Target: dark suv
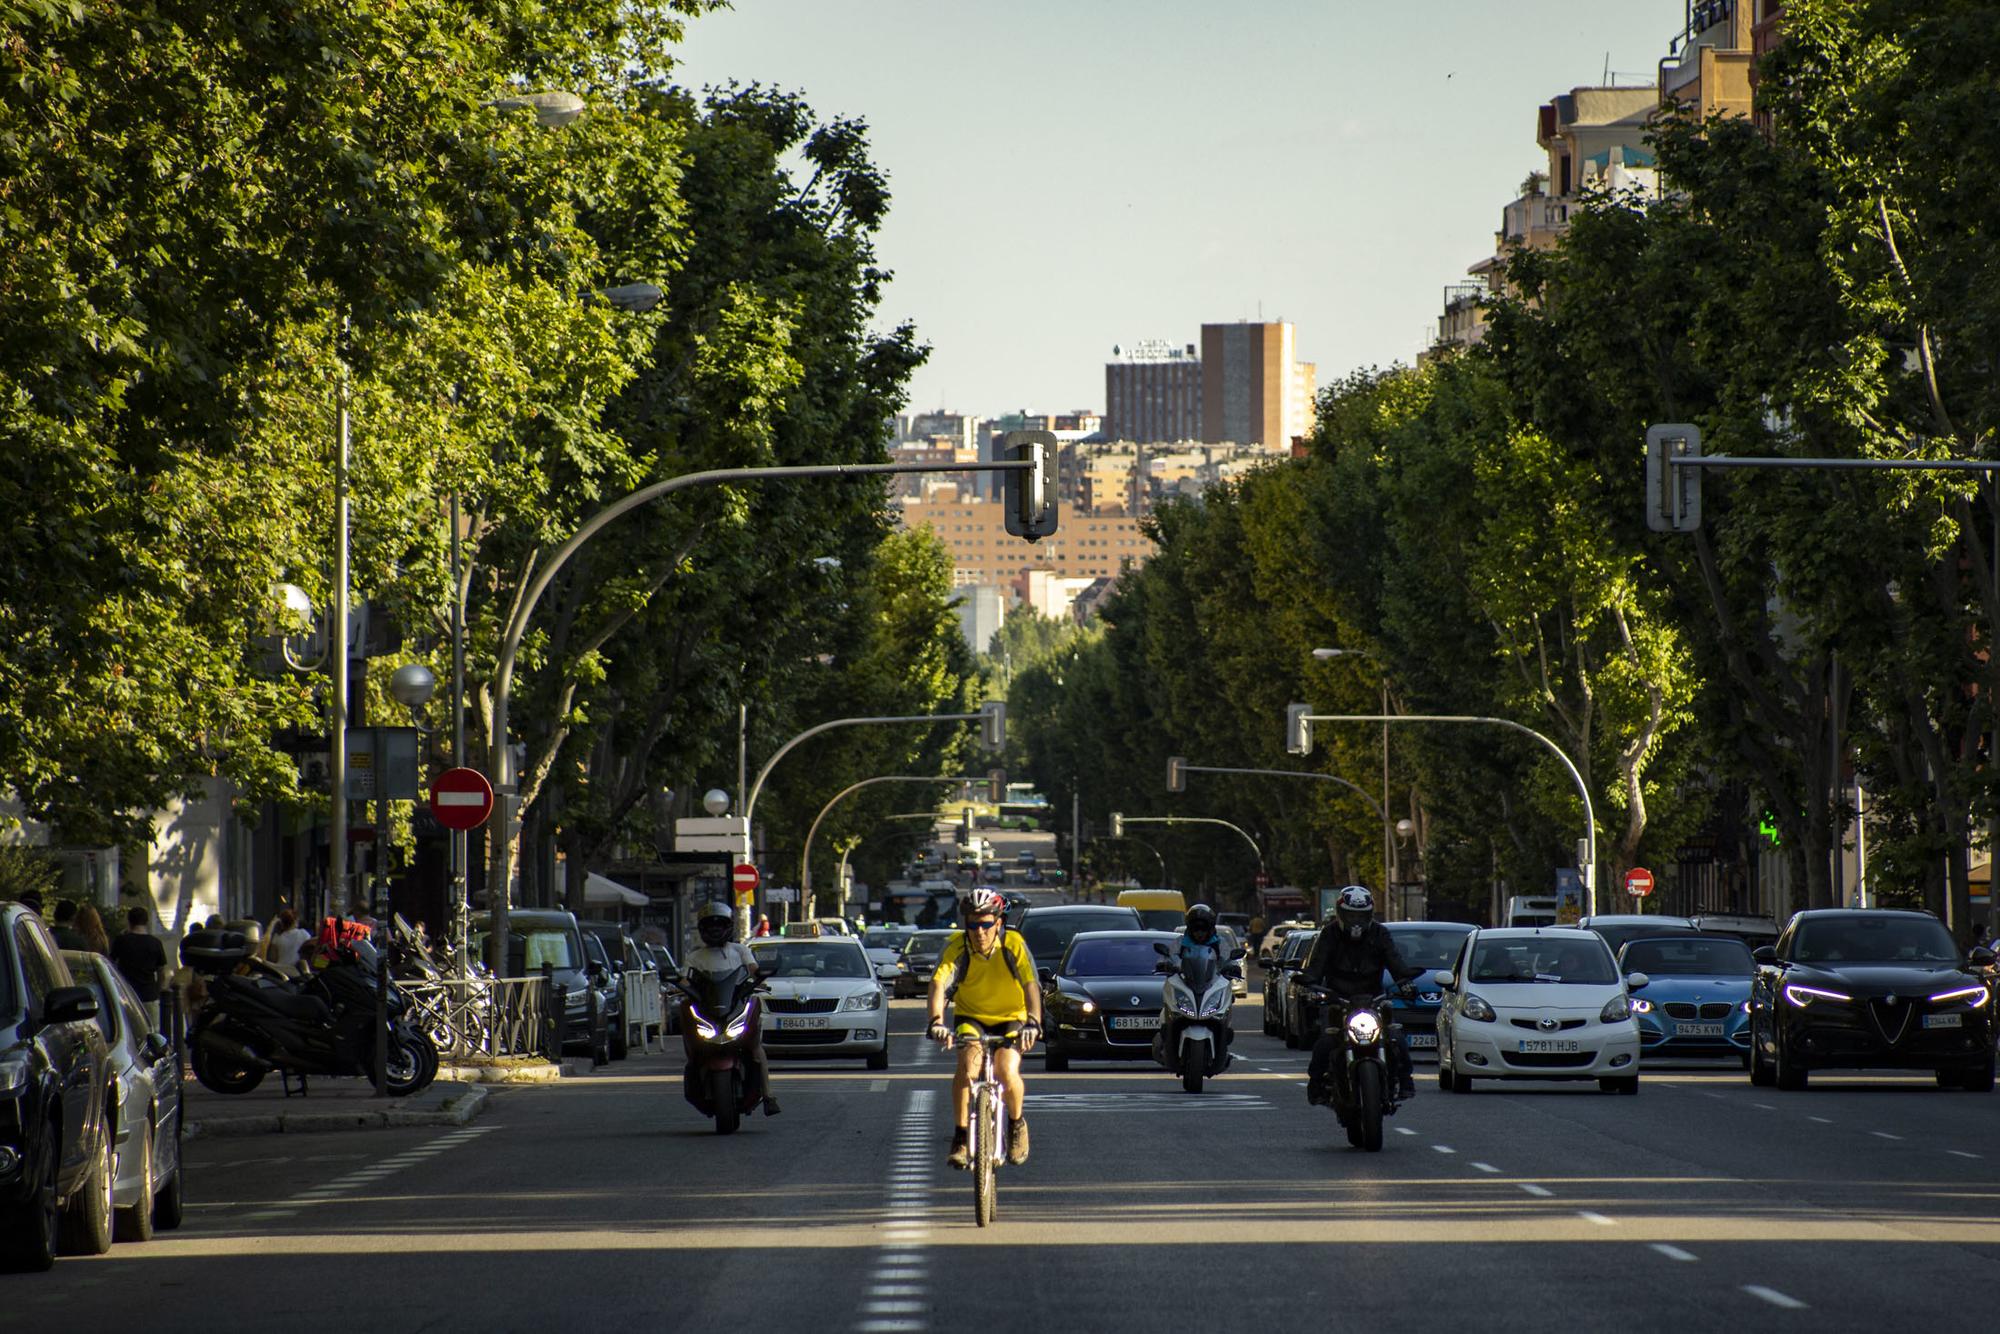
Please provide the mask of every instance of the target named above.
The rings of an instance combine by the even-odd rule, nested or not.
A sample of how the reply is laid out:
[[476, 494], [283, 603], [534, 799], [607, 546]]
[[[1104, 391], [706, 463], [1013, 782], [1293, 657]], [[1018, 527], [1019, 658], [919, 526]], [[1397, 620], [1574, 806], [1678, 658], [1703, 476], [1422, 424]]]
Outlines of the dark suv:
[[1062, 905], [1028, 909], [1021, 917], [1017, 927], [1038, 968], [1053, 968], [1061, 962], [1073, 938], [1083, 931], [1142, 930], [1140, 916], [1134, 908], [1111, 905]]
[[15, 1269], [47, 1270], [58, 1252], [103, 1254], [111, 1245], [115, 1139], [108, 1117], [111, 1065], [106, 1041], [94, 1021], [98, 1003], [88, 988], [77, 986], [45, 926], [33, 912], [15, 903], [0, 904], [0, 1263]]

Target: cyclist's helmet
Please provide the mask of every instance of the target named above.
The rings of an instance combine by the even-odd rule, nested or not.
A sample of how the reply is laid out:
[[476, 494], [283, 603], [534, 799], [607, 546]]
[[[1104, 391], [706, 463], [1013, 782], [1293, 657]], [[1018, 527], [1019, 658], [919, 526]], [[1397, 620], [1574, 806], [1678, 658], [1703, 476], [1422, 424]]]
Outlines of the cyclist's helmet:
[[1194, 943], [1206, 945], [1216, 937], [1216, 914], [1210, 906], [1204, 903], [1197, 903], [1187, 909], [1184, 920], [1188, 939]]
[[697, 934], [705, 946], [719, 947], [727, 943], [733, 938], [735, 925], [734, 916], [728, 906], [718, 901], [713, 901], [703, 907], [697, 921]]
[[1363, 885], [1349, 885], [1340, 891], [1336, 899], [1334, 914], [1338, 925], [1350, 939], [1360, 940], [1373, 920], [1375, 905], [1371, 891]]
[[988, 887], [981, 886], [971, 889], [960, 901], [960, 920], [962, 924], [969, 923], [975, 916], [988, 915], [1004, 919], [1007, 903], [1003, 895]]

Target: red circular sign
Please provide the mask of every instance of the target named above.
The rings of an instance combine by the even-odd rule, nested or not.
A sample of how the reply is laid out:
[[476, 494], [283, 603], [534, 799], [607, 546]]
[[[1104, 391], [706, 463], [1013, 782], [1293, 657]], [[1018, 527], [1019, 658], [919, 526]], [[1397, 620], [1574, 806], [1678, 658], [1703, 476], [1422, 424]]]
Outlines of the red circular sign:
[[740, 893], [750, 893], [756, 890], [760, 882], [760, 873], [754, 865], [746, 863], [740, 863], [733, 866], [731, 875], [733, 888]]
[[1642, 898], [1652, 893], [1655, 883], [1654, 876], [1648, 869], [1635, 867], [1627, 872], [1624, 881], [1627, 892], [1635, 897]]
[[494, 801], [493, 789], [484, 774], [473, 768], [457, 767], [442, 772], [434, 781], [430, 798], [430, 806], [438, 822], [449, 830], [468, 831], [486, 822], [493, 811]]

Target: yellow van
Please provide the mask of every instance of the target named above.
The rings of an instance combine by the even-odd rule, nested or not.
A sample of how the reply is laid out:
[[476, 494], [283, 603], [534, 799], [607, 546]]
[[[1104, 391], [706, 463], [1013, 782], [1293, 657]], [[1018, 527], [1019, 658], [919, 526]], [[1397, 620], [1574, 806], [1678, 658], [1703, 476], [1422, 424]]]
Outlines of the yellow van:
[[1177, 930], [1185, 924], [1186, 902], [1182, 892], [1160, 889], [1127, 889], [1119, 892], [1116, 902], [1117, 906], [1133, 908], [1137, 911], [1145, 928], [1152, 930]]

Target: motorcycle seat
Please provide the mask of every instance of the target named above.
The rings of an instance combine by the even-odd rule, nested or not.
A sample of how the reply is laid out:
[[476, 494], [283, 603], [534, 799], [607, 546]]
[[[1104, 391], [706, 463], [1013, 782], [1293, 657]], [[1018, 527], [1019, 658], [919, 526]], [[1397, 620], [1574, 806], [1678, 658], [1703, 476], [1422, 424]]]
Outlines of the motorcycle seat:
[[230, 975], [217, 980], [221, 987], [251, 1003], [261, 1005], [287, 1018], [310, 1022], [323, 1022], [331, 1020], [330, 1008], [319, 998], [278, 986], [259, 984], [248, 978]]

